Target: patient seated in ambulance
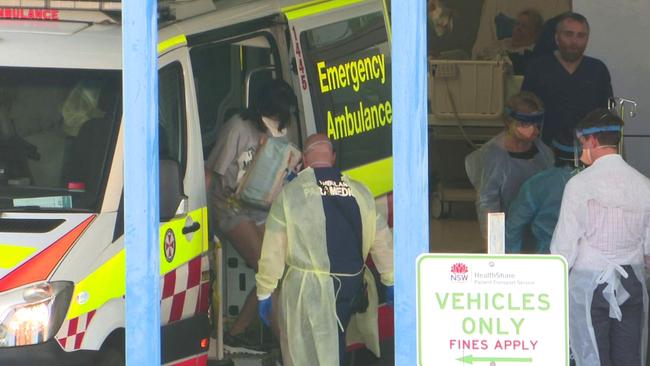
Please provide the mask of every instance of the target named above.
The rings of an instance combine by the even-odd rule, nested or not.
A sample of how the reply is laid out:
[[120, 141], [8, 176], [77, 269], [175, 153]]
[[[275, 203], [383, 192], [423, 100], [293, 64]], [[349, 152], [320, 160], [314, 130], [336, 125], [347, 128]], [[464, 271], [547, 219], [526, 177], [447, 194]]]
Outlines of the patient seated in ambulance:
[[[217, 232], [230, 242], [249, 267], [257, 271], [264, 231], [264, 225], [269, 209], [252, 205], [239, 199], [237, 192], [249, 168], [253, 165], [256, 154], [265, 140], [270, 137], [285, 137], [289, 123], [297, 105], [297, 99], [290, 85], [281, 80], [272, 80], [261, 87], [257, 100], [257, 106], [241, 112], [230, 118], [220, 130], [216, 142], [205, 163], [206, 179], [211, 205], [213, 222]], [[254, 287], [248, 295], [238, 317], [232, 325], [224, 340], [225, 345], [247, 346], [246, 339], [241, 336], [257, 315], [257, 298]]]
[[40, 157], [36, 147], [28, 142], [18, 134], [13, 120], [11, 116], [11, 109], [15, 99], [14, 95], [15, 91], [7, 81], [0, 79], [0, 85], [4, 85], [0, 90], [0, 185], [20, 185], [33, 183], [33, 178], [29, 166], [28, 159], [38, 160]]
[[102, 174], [104, 155], [109, 143], [112, 125], [108, 119], [113, 118], [108, 112], [117, 102], [117, 96], [105, 90], [109, 86], [104, 80], [82, 80], [73, 87], [62, 107], [62, 123], [61, 127], [66, 139], [63, 156], [62, 183], [63, 187], [79, 189], [85, 193], [77, 200], [97, 200], [96, 194]]
[[544, 22], [542, 16], [537, 10], [531, 9], [527, 9], [520, 12], [515, 19], [511, 19], [502, 14], [496, 17], [495, 22], [498, 23], [497, 30], [502, 29], [499, 33], [510, 34], [510, 36], [495, 41], [474, 53], [474, 58], [480, 60], [497, 60], [501, 59], [510, 64], [515, 75], [523, 75], [528, 61], [535, 56], [533, 51], [536, 43], [541, 33]]

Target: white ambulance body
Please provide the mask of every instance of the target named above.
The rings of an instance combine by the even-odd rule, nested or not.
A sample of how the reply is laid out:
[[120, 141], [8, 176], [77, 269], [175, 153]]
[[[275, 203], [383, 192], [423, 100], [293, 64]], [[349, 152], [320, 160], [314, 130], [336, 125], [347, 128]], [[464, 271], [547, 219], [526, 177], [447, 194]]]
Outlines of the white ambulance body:
[[[58, 1], [57, 8], [48, 8], [50, 1], [31, 1], [28, 8], [15, 1], [0, 2], [0, 364], [110, 365], [123, 363], [125, 282], [123, 175], [124, 160], [121, 103], [121, 35], [119, 2]], [[382, 1], [313, 1], [303, 5], [294, 1], [218, 2], [196, 0], [161, 7], [159, 22], [159, 78], [160, 230], [162, 363], [173, 365], [206, 365], [210, 331], [208, 317], [210, 289], [207, 204], [204, 180], [204, 160], [227, 118], [249, 105], [254, 106], [257, 88], [270, 78], [281, 78], [293, 85], [301, 103], [288, 137], [298, 145], [312, 132], [329, 133], [336, 145], [342, 169], [366, 182], [387, 209], [387, 195], [392, 189], [390, 78], [390, 52]], [[225, 288], [246, 292], [252, 286], [250, 271], [243, 289], [240, 278], [226, 278]], [[79, 4], [95, 10], [78, 10]]]

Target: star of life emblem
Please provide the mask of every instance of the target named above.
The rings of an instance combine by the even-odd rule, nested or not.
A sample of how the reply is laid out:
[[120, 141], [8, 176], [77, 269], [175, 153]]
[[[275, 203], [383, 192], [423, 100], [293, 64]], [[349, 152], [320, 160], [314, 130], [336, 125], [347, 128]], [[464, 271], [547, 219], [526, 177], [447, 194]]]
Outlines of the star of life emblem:
[[171, 263], [173, 260], [175, 255], [176, 247], [176, 242], [174, 234], [172, 230], [168, 229], [165, 234], [164, 241], [164, 251], [167, 262]]

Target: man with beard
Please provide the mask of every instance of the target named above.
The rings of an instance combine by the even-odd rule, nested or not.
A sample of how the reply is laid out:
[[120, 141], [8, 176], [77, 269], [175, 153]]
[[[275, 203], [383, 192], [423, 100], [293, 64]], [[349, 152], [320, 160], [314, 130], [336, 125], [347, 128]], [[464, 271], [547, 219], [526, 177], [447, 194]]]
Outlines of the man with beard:
[[587, 19], [582, 15], [575, 13], [566, 13], [558, 20], [555, 36], [555, 40], [558, 46], [558, 50], [530, 61], [526, 70], [522, 90], [531, 91], [541, 98], [545, 106], [546, 114], [542, 139], [545, 143], [549, 144], [551, 139], [559, 130], [567, 128], [573, 129], [581, 119], [590, 111], [599, 107], [607, 108], [608, 100], [613, 95], [609, 71], [603, 62], [597, 59], [583, 55], [588, 42], [590, 28]]

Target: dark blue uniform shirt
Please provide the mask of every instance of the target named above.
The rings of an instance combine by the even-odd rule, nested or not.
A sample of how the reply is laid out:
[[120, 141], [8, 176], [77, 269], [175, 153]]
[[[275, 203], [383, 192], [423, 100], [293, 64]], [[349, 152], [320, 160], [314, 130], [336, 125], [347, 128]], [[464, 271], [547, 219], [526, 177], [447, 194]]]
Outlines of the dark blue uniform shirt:
[[542, 134], [542, 140], [549, 145], [555, 133], [564, 128], [574, 128], [587, 113], [599, 107], [607, 107], [608, 99], [613, 96], [610, 77], [607, 67], [600, 60], [585, 56], [573, 74], [568, 73], [553, 54], [548, 54], [529, 61], [524, 80], [522, 90], [530, 91], [536, 94], [543, 101], [546, 112]]
[[[330, 273], [347, 274], [354, 274], [360, 271], [364, 264], [362, 252], [362, 224], [360, 210], [355, 198], [352, 196], [350, 187], [342, 180], [340, 171], [335, 168], [315, 168], [314, 172], [321, 194], [325, 216], [327, 251], [330, 263]], [[353, 277], [345, 276], [332, 277], [336, 299], [336, 307], [337, 317], [345, 330], [354, 311], [352, 307], [354, 296], [359, 296], [363, 281], [362, 274]], [[338, 332], [340, 365], [345, 365], [345, 334], [340, 328]]]
[[330, 261], [330, 272], [352, 274], [357, 273], [363, 265], [362, 250], [362, 231], [360, 211], [355, 199], [351, 194], [350, 187], [342, 180], [340, 171], [335, 168], [316, 168], [314, 171], [321, 193], [326, 222], [326, 232], [327, 250]]

